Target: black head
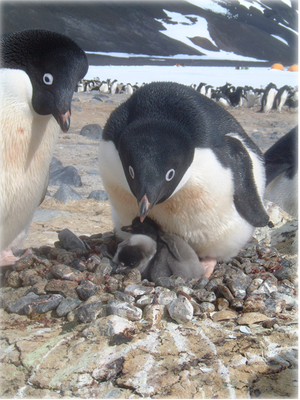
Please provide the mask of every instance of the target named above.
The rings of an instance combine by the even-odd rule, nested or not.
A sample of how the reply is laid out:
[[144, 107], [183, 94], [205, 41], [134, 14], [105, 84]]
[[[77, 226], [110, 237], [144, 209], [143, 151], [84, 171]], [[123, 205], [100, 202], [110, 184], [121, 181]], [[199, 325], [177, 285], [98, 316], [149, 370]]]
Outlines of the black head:
[[74, 42], [66, 36], [53, 32], [42, 30], [26, 30], [3, 36], [1, 40], [1, 68], [19, 69], [24, 70], [29, 77], [33, 88], [32, 105], [35, 112], [41, 115], [47, 115], [52, 114], [60, 125], [61, 129], [65, 132], [69, 129], [71, 109], [71, 100], [77, 84], [86, 74], [88, 67], [88, 63], [87, 58], [83, 50]]
[[139, 217], [137, 217], [132, 221], [132, 225], [128, 226], [124, 226], [120, 229], [123, 231], [126, 232], [133, 234], [140, 234], [149, 236], [151, 238], [156, 241], [157, 239], [158, 233], [159, 233], [161, 229], [160, 228], [153, 220], [148, 217], [145, 218], [143, 222], [141, 222]]
[[154, 205], [162, 202], [169, 198], [175, 191], [192, 162], [194, 155], [194, 147], [191, 143], [190, 135], [188, 135], [177, 121], [158, 118], [136, 120], [127, 126], [119, 140], [118, 149], [127, 181], [132, 193], [137, 199], [139, 205], [141, 221], [142, 221]]

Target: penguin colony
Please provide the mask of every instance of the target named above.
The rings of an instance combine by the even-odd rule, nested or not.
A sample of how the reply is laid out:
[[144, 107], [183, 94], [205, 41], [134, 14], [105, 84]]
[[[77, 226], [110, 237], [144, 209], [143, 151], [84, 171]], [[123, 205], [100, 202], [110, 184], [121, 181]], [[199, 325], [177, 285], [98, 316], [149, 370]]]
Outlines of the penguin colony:
[[26, 234], [36, 209], [44, 197], [48, 183], [49, 168], [53, 152], [60, 130], [67, 132], [70, 126], [71, 104], [72, 97], [77, 84], [86, 74], [88, 67], [87, 57], [82, 49], [69, 38], [57, 33], [41, 30], [27, 30], [4, 36], [1, 41], [0, 98], [1, 108], [0, 113], [1, 131], [0, 150], [1, 154], [0, 161], [0, 265], [8, 265], [16, 261], [11, 250], [18, 245]]
[[[298, 88], [285, 85], [279, 89], [273, 82], [269, 84], [264, 88], [254, 88], [250, 86], [236, 87], [229, 83], [219, 87], [215, 88], [211, 85], [202, 82], [198, 85], [195, 84], [189, 85], [198, 92], [213, 100], [219, 104], [226, 107], [237, 107], [237, 106], [250, 108], [255, 107], [260, 107], [260, 111], [266, 113], [273, 109], [281, 112], [283, 106], [290, 108], [298, 107]], [[119, 83], [116, 79], [112, 81], [109, 79], [102, 81], [98, 78], [91, 80], [83, 80], [79, 82], [76, 92], [87, 92], [98, 91], [109, 94], [123, 94], [121, 93], [131, 94], [139, 88], [137, 82], [135, 85]]]

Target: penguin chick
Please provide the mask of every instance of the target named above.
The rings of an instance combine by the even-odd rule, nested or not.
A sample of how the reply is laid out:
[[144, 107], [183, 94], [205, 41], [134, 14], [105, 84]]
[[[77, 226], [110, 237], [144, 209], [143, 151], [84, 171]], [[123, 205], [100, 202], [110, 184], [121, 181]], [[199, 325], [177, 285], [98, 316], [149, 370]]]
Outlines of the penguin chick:
[[156, 254], [149, 268], [150, 276], [152, 281], [157, 282], [159, 277], [175, 275], [187, 279], [194, 278], [199, 279], [208, 273], [208, 277], [211, 272], [206, 271], [200, 262], [198, 257], [195, 252], [183, 239], [176, 235], [164, 232], [160, 228], [154, 221], [147, 217], [145, 219], [142, 223], [138, 217], [132, 221], [132, 225], [122, 227], [122, 231], [130, 233], [135, 236], [146, 235], [152, 240], [156, 240], [157, 246]]
[[298, 125], [280, 139], [269, 149], [265, 153], [266, 174], [267, 178], [265, 196], [266, 199], [273, 202], [279, 206], [285, 211], [296, 218], [298, 218]]
[[123, 239], [127, 234], [121, 231], [122, 226], [130, 225], [132, 220], [139, 215], [142, 222], [147, 215], [161, 226], [164, 232], [175, 234], [182, 238], [196, 251], [203, 265], [213, 268], [217, 261], [229, 261], [251, 238], [255, 227], [267, 225], [269, 219], [262, 202], [265, 186], [265, 172], [262, 153], [244, 131], [238, 122], [225, 110], [210, 99], [189, 87], [171, 82], [156, 82], [142, 86], [132, 94], [129, 99], [112, 112], [103, 130], [103, 136], [99, 145], [99, 165], [102, 181], [110, 200], [116, 234]]
[[151, 262], [156, 253], [157, 249], [157, 245], [155, 241], [149, 237], [143, 234], [136, 234], [125, 240], [118, 245], [117, 251], [113, 259], [113, 261], [117, 264], [123, 263], [126, 267], [137, 268], [141, 273], [142, 277], [151, 280], [150, 270], [151, 268]]
[[[86, 74], [88, 67], [87, 57], [82, 49], [74, 42], [66, 36], [56, 33], [43, 30], [25, 30], [1, 37], [0, 101], [1, 105], [0, 116], [1, 131], [0, 142], [0, 241], [1, 265], [7, 265], [16, 261], [11, 252], [12, 247], [16, 244], [17, 238], [21, 238], [30, 225], [34, 212], [43, 198], [43, 192], [47, 186], [49, 167], [53, 152], [60, 130], [67, 132], [70, 126], [71, 100], [77, 84]], [[10, 252], [10, 257], [6, 257]]]

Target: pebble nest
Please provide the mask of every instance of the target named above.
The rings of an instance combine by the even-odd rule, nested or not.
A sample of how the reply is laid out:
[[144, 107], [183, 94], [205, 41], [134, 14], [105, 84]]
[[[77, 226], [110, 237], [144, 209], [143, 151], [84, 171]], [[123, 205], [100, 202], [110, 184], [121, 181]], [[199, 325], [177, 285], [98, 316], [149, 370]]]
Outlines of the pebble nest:
[[21, 259], [11, 268], [2, 272], [0, 295], [0, 305], [6, 312], [26, 315], [31, 319], [41, 319], [47, 316], [53, 318], [63, 318], [67, 321], [76, 321], [80, 323], [88, 323], [105, 316], [114, 315], [145, 324], [163, 319], [175, 321], [180, 324], [188, 322], [193, 318], [205, 318], [209, 315], [214, 321], [235, 318], [237, 323], [246, 329], [248, 324], [261, 322], [265, 328], [271, 328], [282, 319], [286, 319], [286, 311], [296, 311], [297, 279], [296, 262], [284, 258], [276, 248], [259, 244], [255, 239], [234, 258], [229, 263], [218, 263], [212, 275], [208, 278], [186, 280], [175, 276], [160, 278], [156, 284], [142, 278], [138, 270], [115, 264], [112, 260], [119, 242], [115, 235], [111, 232], [89, 236], [77, 236], [68, 229], [64, 229], [58, 235], [59, 241], [54, 243], [54, 247], [46, 246], [31, 249], [33, 253]]

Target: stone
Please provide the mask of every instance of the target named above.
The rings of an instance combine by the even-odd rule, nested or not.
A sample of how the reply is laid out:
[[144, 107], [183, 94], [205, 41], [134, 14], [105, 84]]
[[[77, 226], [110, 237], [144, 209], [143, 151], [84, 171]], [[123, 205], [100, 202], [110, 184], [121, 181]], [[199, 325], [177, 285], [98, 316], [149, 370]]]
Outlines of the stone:
[[109, 258], [105, 257], [103, 257], [100, 262], [100, 263], [96, 268], [95, 272], [100, 274], [101, 276], [110, 275], [112, 275], [111, 274], [113, 270], [112, 262]]
[[97, 124], [88, 124], [90, 125], [86, 125], [81, 129], [80, 134], [81, 135], [93, 140], [100, 140], [100, 139], [102, 136], [102, 128]]
[[83, 200], [80, 194], [78, 193], [68, 185], [66, 184], [62, 184], [57, 191], [53, 196], [55, 198], [61, 202], [65, 204], [71, 201]]
[[236, 271], [238, 272], [233, 272], [226, 276], [225, 281], [225, 283], [230, 290], [234, 297], [237, 298], [244, 299], [247, 293], [247, 289], [251, 283], [252, 279], [241, 271]]
[[[149, 295], [144, 295], [137, 299], [135, 303], [138, 307], [142, 308], [153, 303], [155, 296], [154, 294], [147, 294]], [[132, 297], [131, 295], [130, 297]], [[176, 298], [176, 295], [175, 296]]]
[[102, 302], [95, 296], [91, 296], [85, 303], [81, 305], [77, 308], [77, 319], [79, 322], [86, 323], [93, 321], [102, 316], [103, 312], [103, 306]]
[[237, 318], [237, 314], [235, 311], [229, 310], [221, 310], [223, 311], [219, 311], [213, 314], [212, 318], [214, 322], [230, 320], [236, 319]]
[[88, 271], [93, 272], [96, 270], [97, 266], [99, 266], [101, 262], [101, 261], [100, 257], [94, 254], [95, 255], [90, 256], [87, 261], [86, 263], [86, 267]]
[[80, 284], [76, 289], [81, 299], [86, 300], [92, 296], [97, 292], [98, 288], [98, 286], [88, 280], [82, 280]]
[[175, 292], [168, 290], [170, 289], [160, 287], [156, 287], [155, 290], [156, 294], [155, 295], [155, 303], [165, 306], [167, 305], [176, 299], [177, 297]]
[[215, 307], [214, 304], [213, 304], [209, 302], [200, 302], [199, 304], [199, 308], [202, 313], [209, 312], [213, 312], [215, 311]]
[[156, 304], [149, 304], [144, 308], [143, 313], [143, 318], [152, 326], [156, 326], [160, 324], [162, 317], [164, 313], [165, 307], [164, 305]]
[[224, 298], [218, 298], [216, 301], [216, 307], [218, 311], [225, 310], [223, 309], [228, 309], [229, 307], [229, 301]]
[[155, 291], [153, 287], [151, 287], [140, 285], [129, 285], [125, 287], [124, 292], [125, 293], [130, 295], [134, 297], [142, 296], [142, 295], [154, 293]]
[[27, 269], [23, 271], [19, 274], [23, 284], [23, 286], [32, 286], [42, 279], [38, 274], [36, 270], [34, 269]]
[[109, 199], [108, 195], [107, 194], [104, 190], [94, 190], [88, 195], [88, 199], [93, 199], [99, 201], [108, 201]]
[[78, 295], [76, 289], [78, 285], [78, 282], [74, 281], [70, 281], [62, 280], [50, 279], [52, 280], [49, 280], [45, 287], [45, 291], [48, 293], [57, 293], [62, 295], [65, 297], [72, 297], [77, 299]]
[[19, 273], [17, 271], [13, 271], [9, 273], [6, 279], [6, 281], [7, 285], [14, 288], [18, 288], [22, 286], [22, 280], [20, 277]]
[[237, 311], [242, 311], [244, 308], [244, 300], [240, 299], [233, 299], [230, 304], [231, 308], [232, 308]]
[[123, 292], [117, 291], [114, 294], [114, 298], [117, 300], [124, 301], [130, 304], [133, 304], [135, 301], [135, 297], [132, 296]]
[[237, 323], [240, 325], [251, 325], [257, 323], [264, 322], [262, 321], [270, 320], [270, 318], [263, 314], [256, 312], [248, 312], [250, 313], [246, 313], [238, 318], [237, 319]]
[[123, 318], [126, 318], [131, 321], [137, 321], [141, 319], [142, 317], [142, 311], [140, 308], [136, 307], [135, 306], [124, 301], [114, 300], [109, 300], [107, 304], [107, 310], [108, 314], [117, 315]]
[[77, 282], [81, 282], [84, 278], [84, 274], [81, 272], [75, 269], [63, 264], [53, 264], [51, 267], [51, 271], [55, 277], [64, 280], [68, 280]]
[[7, 304], [6, 309], [7, 312], [12, 313], [16, 313], [22, 315], [26, 314], [25, 313], [24, 308], [39, 298], [39, 296], [32, 292], [31, 292], [24, 296], [20, 297], [19, 299], [13, 302]]
[[[128, 286], [129, 285], [136, 285], [140, 284], [142, 280], [140, 271], [138, 269], [134, 268], [135, 269], [128, 269], [127, 272], [126, 276], [123, 282], [124, 287]], [[126, 273], [126, 270], [125, 271]]]
[[49, 177], [49, 185], [58, 185], [56, 186], [65, 185], [69, 185], [73, 187], [81, 187], [82, 185], [81, 179], [76, 168], [73, 166], [68, 166], [60, 168], [59, 168], [54, 171], [51, 171]]
[[48, 280], [46, 279], [40, 279], [36, 284], [31, 287], [31, 291], [36, 294], [38, 295], [42, 295], [47, 294], [45, 288], [48, 283]]
[[189, 300], [184, 296], [180, 296], [167, 305], [167, 309], [169, 313], [171, 318], [175, 320], [177, 323], [182, 324], [186, 323], [192, 320], [193, 316], [193, 307]]
[[81, 304], [81, 301], [78, 299], [71, 297], [67, 297], [63, 299], [62, 300], [56, 310], [56, 314], [60, 317], [66, 316], [68, 313], [72, 311]]
[[206, 289], [200, 289], [195, 291], [194, 292], [194, 296], [198, 301], [203, 302], [213, 302], [216, 300], [216, 296], [214, 292], [205, 290]]
[[86, 250], [86, 247], [81, 239], [79, 238], [72, 232], [69, 229], [65, 228], [58, 233], [58, 237], [60, 242], [62, 246], [65, 250], [72, 250], [79, 249]]
[[197, 282], [193, 285], [193, 288], [194, 290], [201, 289], [205, 288], [206, 286], [209, 282], [209, 278], [205, 277], [202, 278]]
[[135, 330], [135, 325], [131, 322], [125, 318], [115, 315], [110, 315], [94, 321], [90, 324], [88, 328], [83, 331], [83, 335], [88, 338], [94, 330], [97, 335], [99, 333], [101, 336], [112, 337], [116, 335], [122, 334], [126, 332]]
[[24, 308], [24, 312], [28, 315], [43, 314], [56, 309], [62, 300], [64, 298], [59, 294], [56, 294], [52, 295], [46, 295], [38, 296], [38, 298], [31, 303], [26, 305]]
[[228, 288], [228, 287], [222, 284], [219, 284], [217, 287], [218, 291], [222, 294], [227, 301], [231, 302], [234, 298], [233, 294], [231, 292]]

